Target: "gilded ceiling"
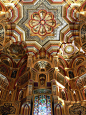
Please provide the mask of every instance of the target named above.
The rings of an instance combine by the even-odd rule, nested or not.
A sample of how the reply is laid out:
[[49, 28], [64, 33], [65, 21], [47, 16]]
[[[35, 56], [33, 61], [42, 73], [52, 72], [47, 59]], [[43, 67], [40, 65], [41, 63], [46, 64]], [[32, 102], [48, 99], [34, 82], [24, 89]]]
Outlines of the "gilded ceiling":
[[[34, 98], [34, 94], [41, 94], [45, 93], [53, 96], [54, 100], [55, 107], [55, 111], [56, 115], [81, 115], [80, 112], [85, 113], [85, 109], [86, 103], [82, 100], [86, 100], [86, 0], [0, 0], [0, 98], [0, 104], [2, 100], [3, 106], [0, 106], [0, 115], [3, 114], [4, 109], [6, 106], [8, 114], [17, 114], [26, 115], [23, 110], [26, 108], [31, 107], [31, 99]], [[8, 107], [13, 108], [13, 111], [9, 111]], [[13, 102], [6, 105], [4, 101], [9, 102]], [[61, 113], [58, 108], [62, 109]], [[63, 107], [65, 102], [65, 108]], [[30, 114], [30, 111], [26, 113]], [[28, 109], [31, 110], [31, 108]]]
[[[32, 0], [1, 0], [0, 3], [0, 38], [1, 62], [1, 69], [2, 73], [6, 74], [9, 82], [15, 81], [13, 85], [14, 85], [21, 75], [26, 71], [27, 67], [35, 68], [30, 71], [52, 71], [53, 68], [57, 68], [60, 73], [64, 76], [70, 77], [71, 78], [75, 76], [80, 76], [85, 73], [86, 65], [83, 64], [86, 63], [86, 10], [86, 1], [84, 0]], [[8, 77], [9, 75], [16, 79], [15, 80], [11, 79]], [[17, 75], [17, 77], [16, 78], [12, 75]], [[10, 67], [12, 67], [14, 71], [12, 71]], [[76, 70], [73, 68], [76, 67]], [[28, 56], [28, 60], [27, 62], [27, 58]]]
[[[86, 52], [86, 47], [85, 49], [86, 44], [85, 26], [86, 26], [85, 21], [85, 5], [86, 7], [85, 2], [84, 0], [65, 0], [67, 1], [61, 0], [33, 0], [24, 0], [19, 1], [17, 0], [1, 0], [1, 5], [0, 28], [0, 36], [1, 45], [0, 43], [0, 48], [1, 50], [3, 46], [10, 42], [19, 42], [25, 41], [27, 45], [29, 53], [29, 54], [33, 55], [39, 51], [41, 47], [43, 47], [53, 55], [55, 55], [58, 49], [59, 51], [62, 46], [63, 50], [62, 52], [64, 55], [68, 54], [68, 55], [78, 51], [79, 50], [83, 50], [83, 52]], [[70, 50], [71, 51], [66, 51], [67, 47], [66, 48], [66, 43], [69, 44]], [[71, 44], [75, 43], [74, 44], [74, 45]], [[76, 47], [73, 46], [76, 45]]]

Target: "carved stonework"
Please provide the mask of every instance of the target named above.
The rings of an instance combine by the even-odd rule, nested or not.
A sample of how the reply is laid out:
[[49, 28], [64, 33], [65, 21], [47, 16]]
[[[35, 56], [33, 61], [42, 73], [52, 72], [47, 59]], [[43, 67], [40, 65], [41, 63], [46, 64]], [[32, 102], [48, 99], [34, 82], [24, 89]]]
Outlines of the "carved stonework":
[[13, 106], [12, 105], [11, 103], [5, 103], [4, 106], [0, 106], [0, 114], [15, 114], [16, 110], [17, 109]]
[[80, 103], [74, 103], [76, 104], [72, 104], [74, 105], [70, 107], [69, 110], [70, 115], [85, 115], [86, 113], [86, 107], [83, 106], [82, 107]]

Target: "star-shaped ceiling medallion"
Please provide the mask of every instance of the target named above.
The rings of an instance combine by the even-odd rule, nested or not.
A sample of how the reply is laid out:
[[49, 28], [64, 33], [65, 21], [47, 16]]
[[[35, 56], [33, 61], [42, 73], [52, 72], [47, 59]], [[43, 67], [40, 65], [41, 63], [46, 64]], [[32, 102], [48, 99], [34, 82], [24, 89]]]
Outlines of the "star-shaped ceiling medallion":
[[34, 12], [31, 16], [30, 20], [29, 20], [28, 24], [25, 24], [26, 26], [30, 28], [30, 35], [33, 36], [39, 36], [42, 40], [47, 36], [54, 36], [54, 30], [57, 26], [56, 23], [56, 19], [55, 21], [54, 16], [51, 12], [47, 12], [47, 11], [43, 9], [41, 10], [37, 11], [39, 12]]
[[70, 43], [62, 44], [62, 45], [60, 50], [64, 58], [69, 58], [78, 52], [79, 50], [74, 44], [74, 42]]

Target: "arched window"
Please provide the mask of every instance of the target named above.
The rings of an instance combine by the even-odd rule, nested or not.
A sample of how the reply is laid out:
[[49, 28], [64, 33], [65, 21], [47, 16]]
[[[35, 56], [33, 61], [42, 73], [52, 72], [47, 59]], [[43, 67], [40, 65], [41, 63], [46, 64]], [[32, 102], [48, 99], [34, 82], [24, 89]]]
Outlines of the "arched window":
[[51, 115], [51, 97], [47, 95], [37, 95], [39, 96], [35, 96], [34, 101], [34, 108], [33, 115]]
[[63, 107], [61, 103], [58, 103], [55, 108], [55, 115], [62, 115], [62, 109]]
[[21, 110], [21, 115], [30, 115], [30, 104], [27, 102], [26, 102], [22, 105]]
[[24, 107], [24, 115], [30, 115], [29, 113], [30, 109], [29, 111], [29, 105], [26, 104]]

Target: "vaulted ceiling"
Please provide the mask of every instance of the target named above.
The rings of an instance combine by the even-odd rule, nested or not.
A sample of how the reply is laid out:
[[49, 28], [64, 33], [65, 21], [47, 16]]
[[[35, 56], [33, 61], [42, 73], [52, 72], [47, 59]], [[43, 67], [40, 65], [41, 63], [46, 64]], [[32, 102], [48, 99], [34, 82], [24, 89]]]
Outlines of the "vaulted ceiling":
[[[76, 83], [78, 88], [79, 86], [80, 81], [81, 82], [79, 77], [83, 75], [85, 75], [86, 71], [86, 1], [84, 0], [31, 0], [1, 0], [0, 3], [0, 53], [1, 51], [0, 58], [0, 70], [2, 82], [1, 83], [5, 82], [6, 86], [2, 86], [5, 88], [9, 86], [10, 89], [15, 87], [16, 84], [23, 87], [23, 83], [24, 85], [29, 79], [37, 80], [33, 77], [37, 71], [46, 71], [50, 72], [49, 74], [50, 78], [50, 82], [52, 79], [56, 79], [56, 76], [59, 76], [58, 72], [59, 73], [61, 74], [59, 79], [56, 80], [66, 87], [68, 80], [70, 83], [72, 88], [75, 88], [70, 79], [74, 78], [73, 81], [75, 85]], [[83, 79], [86, 79], [86, 77], [85, 76], [82, 80], [83, 87], [86, 83], [83, 83]], [[32, 72], [32, 78], [30, 78], [30, 73]], [[15, 77], [15, 74], [17, 74], [17, 77]], [[27, 79], [24, 82], [23, 79]], [[67, 82], [67, 83], [62, 82], [64, 81]], [[54, 67], [55, 71], [53, 69]]]

